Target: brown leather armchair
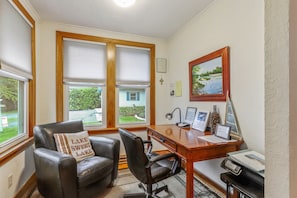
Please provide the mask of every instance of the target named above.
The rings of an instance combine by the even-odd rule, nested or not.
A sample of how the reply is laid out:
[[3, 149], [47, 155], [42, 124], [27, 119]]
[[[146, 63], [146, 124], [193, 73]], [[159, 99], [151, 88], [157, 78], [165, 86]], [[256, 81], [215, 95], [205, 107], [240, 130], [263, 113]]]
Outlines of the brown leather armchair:
[[53, 135], [56, 133], [66, 132], [73, 133], [84, 131], [82, 121], [66, 121], [64, 122], [52, 123], [40, 125], [34, 127], [34, 133], [35, 145], [34, 156], [36, 172], [38, 190], [44, 197], [55, 198], [76, 198], [81, 197], [85, 198], [97, 196], [103, 188], [110, 187], [113, 185], [113, 181], [117, 178], [120, 146], [120, 141], [116, 139], [101, 137], [89, 137], [95, 156], [87, 158], [78, 162], [70, 155], [64, 154], [57, 151], [55, 141]]

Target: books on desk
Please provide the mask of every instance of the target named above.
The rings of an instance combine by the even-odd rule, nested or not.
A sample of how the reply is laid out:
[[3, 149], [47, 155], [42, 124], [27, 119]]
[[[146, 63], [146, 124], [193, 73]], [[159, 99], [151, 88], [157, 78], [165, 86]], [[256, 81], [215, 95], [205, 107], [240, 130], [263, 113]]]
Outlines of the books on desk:
[[239, 151], [231, 152], [227, 154], [231, 160], [233, 160], [238, 163], [250, 169], [255, 172], [256, 172], [264, 177], [265, 165], [265, 156], [255, 151], [249, 150], [243, 150]]

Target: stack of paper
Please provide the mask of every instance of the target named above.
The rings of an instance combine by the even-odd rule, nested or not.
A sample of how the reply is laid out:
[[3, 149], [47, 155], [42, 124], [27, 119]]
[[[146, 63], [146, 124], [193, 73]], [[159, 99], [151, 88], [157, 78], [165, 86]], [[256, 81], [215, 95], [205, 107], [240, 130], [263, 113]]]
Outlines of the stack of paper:
[[246, 167], [251, 169], [257, 172], [263, 172], [265, 169], [265, 156], [257, 152], [250, 150], [245, 150], [243, 151], [234, 152], [228, 153], [228, 154], [230, 158]]
[[235, 140], [229, 140], [222, 138], [219, 137], [215, 135], [209, 135], [205, 136], [198, 136], [199, 139], [202, 139], [209, 142], [214, 143], [221, 143], [228, 142], [237, 141]]

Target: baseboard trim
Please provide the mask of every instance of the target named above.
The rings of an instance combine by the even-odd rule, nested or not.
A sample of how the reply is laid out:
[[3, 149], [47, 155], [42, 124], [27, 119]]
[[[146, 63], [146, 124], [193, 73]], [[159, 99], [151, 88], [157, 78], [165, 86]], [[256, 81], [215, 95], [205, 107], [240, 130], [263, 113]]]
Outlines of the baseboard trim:
[[34, 172], [33, 174], [22, 187], [16, 194], [14, 197], [15, 198], [29, 198], [30, 196], [37, 186], [36, 180], [36, 176]]

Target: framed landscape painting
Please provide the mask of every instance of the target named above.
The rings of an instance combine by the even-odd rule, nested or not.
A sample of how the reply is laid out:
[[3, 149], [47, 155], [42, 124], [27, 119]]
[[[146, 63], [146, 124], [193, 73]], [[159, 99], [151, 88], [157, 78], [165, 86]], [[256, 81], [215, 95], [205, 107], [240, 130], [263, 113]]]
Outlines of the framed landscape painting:
[[189, 75], [190, 83], [189, 81], [190, 89], [190, 101], [226, 101], [226, 95], [230, 94], [229, 59], [229, 47], [225, 47], [209, 54], [189, 62]]

